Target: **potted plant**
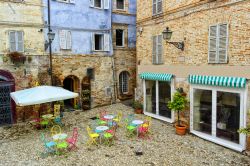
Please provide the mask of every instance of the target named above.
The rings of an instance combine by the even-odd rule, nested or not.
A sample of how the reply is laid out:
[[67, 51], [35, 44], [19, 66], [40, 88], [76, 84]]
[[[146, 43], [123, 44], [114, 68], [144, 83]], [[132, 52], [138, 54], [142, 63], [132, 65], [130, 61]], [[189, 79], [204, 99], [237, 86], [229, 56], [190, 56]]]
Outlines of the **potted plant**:
[[10, 52], [8, 55], [13, 63], [20, 63], [20, 62], [24, 63], [26, 60], [26, 56], [19, 52]]
[[238, 131], [238, 132], [246, 135], [247, 137], [247, 150], [250, 150], [250, 124], [245, 128], [240, 128]]
[[144, 113], [143, 112], [143, 106], [140, 101], [136, 100], [133, 102], [133, 108], [135, 109], [135, 113], [140, 114]]
[[169, 101], [167, 105], [169, 109], [171, 109], [173, 111], [177, 112], [178, 116], [178, 120], [176, 125], [175, 123], [176, 133], [179, 135], [185, 135], [187, 126], [183, 124], [181, 124], [180, 117], [180, 112], [185, 110], [187, 103], [186, 95], [183, 91], [181, 94], [181, 92], [177, 90], [178, 91], [174, 94], [173, 99], [172, 101]]

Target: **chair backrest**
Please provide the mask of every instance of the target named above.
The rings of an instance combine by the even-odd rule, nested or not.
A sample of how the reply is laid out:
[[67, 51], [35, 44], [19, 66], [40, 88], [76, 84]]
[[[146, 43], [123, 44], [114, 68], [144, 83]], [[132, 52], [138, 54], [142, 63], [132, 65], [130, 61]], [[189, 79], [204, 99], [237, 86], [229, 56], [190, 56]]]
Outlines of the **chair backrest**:
[[147, 116], [145, 121], [148, 122], [148, 125], [151, 125], [152, 121], [152, 118], [149, 116]]
[[89, 136], [92, 132], [91, 131], [91, 129], [88, 125], [87, 127], [87, 131]]
[[61, 132], [61, 127], [58, 125], [54, 125], [51, 129], [51, 134], [52, 136], [58, 134], [62, 133]]
[[54, 116], [56, 117], [60, 116], [60, 104], [54, 104]]
[[73, 132], [73, 139], [76, 143], [76, 141], [78, 137], [78, 128], [74, 127]]
[[100, 118], [102, 118], [108, 113], [104, 110], [102, 110], [100, 113]]
[[122, 112], [120, 112], [122, 111], [118, 112], [118, 120], [119, 122], [122, 118]]

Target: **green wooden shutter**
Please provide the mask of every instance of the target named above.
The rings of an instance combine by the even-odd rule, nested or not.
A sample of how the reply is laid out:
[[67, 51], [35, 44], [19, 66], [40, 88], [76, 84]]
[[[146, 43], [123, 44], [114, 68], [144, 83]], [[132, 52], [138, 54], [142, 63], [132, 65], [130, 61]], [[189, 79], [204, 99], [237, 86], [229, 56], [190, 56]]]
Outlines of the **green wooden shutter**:
[[216, 63], [217, 47], [216, 41], [217, 31], [217, 26], [210, 26], [209, 31], [209, 49], [208, 62], [211, 63]]
[[227, 53], [228, 37], [228, 25], [226, 24], [221, 24], [218, 26], [219, 30], [218, 41], [219, 41], [218, 46], [218, 62], [221, 63], [227, 63]]

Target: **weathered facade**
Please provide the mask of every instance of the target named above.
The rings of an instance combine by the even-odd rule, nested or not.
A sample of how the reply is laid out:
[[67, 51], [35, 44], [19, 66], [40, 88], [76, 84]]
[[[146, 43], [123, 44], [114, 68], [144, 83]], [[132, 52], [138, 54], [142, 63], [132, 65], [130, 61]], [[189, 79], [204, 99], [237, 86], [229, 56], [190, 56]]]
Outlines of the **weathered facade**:
[[[112, 53], [111, 36], [111, 1], [105, 0], [105, 3], [96, 3], [99, 1], [91, 1], [87, 0], [81, 1], [63, 1], [57, 0], [55, 1], [51, 1], [51, 8], [50, 12], [51, 20], [51, 29], [56, 34], [53, 42], [52, 43], [53, 67], [53, 75], [55, 84], [63, 87], [69, 90], [79, 93], [79, 98], [73, 99], [64, 103], [67, 105], [78, 108], [88, 109], [95, 106], [105, 104], [109, 104], [113, 98], [112, 93], [114, 92], [113, 87]], [[45, 26], [47, 26], [48, 8], [44, 7], [44, 20]], [[47, 0], [44, 0], [44, 5], [47, 6]], [[47, 36], [45, 32], [45, 37]]]
[[[21, 118], [23, 118], [23, 113], [24, 109], [15, 107], [14, 103], [10, 99], [9, 92], [26, 88], [31, 87], [37, 82], [47, 83], [48, 79], [47, 75], [48, 63], [48, 58], [44, 52], [43, 18], [43, 15], [41, 11], [43, 7], [40, 0], [27, 0], [25, 1], [0, 1], [0, 95], [0, 125], [12, 123]], [[19, 52], [19, 54], [14, 52]]]
[[[250, 12], [249, 8], [250, 2], [245, 0], [223, 0], [203, 1], [199, 0], [179, 1], [168, 2], [159, 0], [151, 1], [145, 1], [139, 0], [137, 4], [137, 27], [140, 31], [137, 41], [137, 97], [143, 101], [145, 114], [170, 122], [174, 122], [175, 116], [166, 106], [176, 88], [183, 88], [190, 100], [190, 109], [185, 112], [183, 118], [188, 124], [191, 133], [208, 140], [233, 149], [239, 151], [246, 149], [246, 136], [237, 133], [238, 129], [249, 124], [249, 105], [250, 101], [249, 84], [247, 81], [250, 77], [250, 47], [249, 43], [250, 35], [250, 23], [249, 18]], [[168, 27], [173, 32], [171, 40], [163, 40], [162, 33]], [[184, 41], [184, 50], [178, 49], [180, 44], [175, 46], [168, 42], [181, 42]], [[161, 74], [158, 78], [153, 74]]]
[[135, 65], [136, 52], [135, 48], [136, 40], [136, 0], [113, 0], [112, 2], [113, 6], [112, 11], [112, 37], [114, 53], [114, 57], [116, 86], [117, 95], [119, 99], [123, 100], [132, 97], [134, 93], [135, 83], [136, 63]]

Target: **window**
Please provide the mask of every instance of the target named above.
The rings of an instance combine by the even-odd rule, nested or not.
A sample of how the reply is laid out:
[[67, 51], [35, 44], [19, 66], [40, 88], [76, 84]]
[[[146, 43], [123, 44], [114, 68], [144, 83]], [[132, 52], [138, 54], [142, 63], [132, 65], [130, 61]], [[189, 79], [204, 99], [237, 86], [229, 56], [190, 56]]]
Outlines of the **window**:
[[121, 94], [128, 93], [128, 88], [129, 74], [127, 71], [122, 71], [124, 72], [121, 72], [119, 76], [120, 90]]
[[124, 5], [125, 7], [124, 2], [124, 0], [117, 0], [116, 3], [116, 8], [119, 9], [124, 10]]
[[157, 35], [159, 36], [153, 36], [153, 56], [152, 54], [153, 58], [153, 64], [161, 64], [163, 63], [162, 52], [162, 35]]
[[107, 32], [106, 34], [93, 34], [92, 39], [92, 50], [95, 51], [110, 51], [110, 36]]
[[90, 7], [102, 9], [109, 9], [109, 5], [110, 1], [108, 0], [90, 0]]
[[24, 45], [23, 32], [21, 31], [10, 31], [9, 34], [9, 48], [10, 52], [16, 52], [14, 51], [20, 52], [24, 52]]
[[153, 0], [153, 15], [156, 15], [162, 13], [162, 0]]
[[71, 31], [67, 30], [60, 30], [59, 33], [60, 48], [62, 49], [69, 50], [72, 48], [72, 40]]
[[219, 25], [210, 26], [209, 31], [209, 43], [208, 62], [210, 63], [227, 63], [227, 56], [228, 38], [228, 25], [226, 24], [217, 24]]
[[118, 29], [116, 31], [116, 46], [124, 46], [124, 30]]
[[171, 82], [165, 81], [143, 80], [145, 81], [145, 87], [144, 91], [145, 101], [144, 105], [145, 109], [145, 112], [144, 112], [146, 115], [161, 119], [163, 119], [169, 122], [172, 122], [174, 117], [173, 114], [173, 113], [167, 106], [167, 104], [170, 100], [171, 102], [171, 90], [172, 92], [171, 86]]
[[56, 1], [62, 2], [71, 3], [75, 3], [75, 0], [58, 0]]

